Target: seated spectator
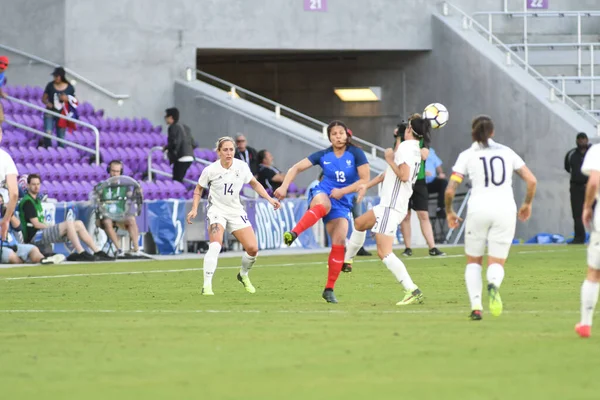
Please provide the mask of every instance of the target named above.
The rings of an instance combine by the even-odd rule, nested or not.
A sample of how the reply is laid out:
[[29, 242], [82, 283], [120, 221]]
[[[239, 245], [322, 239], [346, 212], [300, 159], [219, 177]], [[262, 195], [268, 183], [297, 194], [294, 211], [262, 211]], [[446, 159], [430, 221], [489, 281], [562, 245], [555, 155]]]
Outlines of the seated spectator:
[[[45, 222], [44, 213], [41, 200], [37, 198], [40, 191], [41, 179], [38, 174], [30, 174], [27, 179], [28, 183], [28, 189], [27, 193], [20, 202], [18, 207], [22, 231], [25, 243], [34, 244], [39, 247], [45, 246], [49, 246], [55, 243], [60, 243], [69, 241], [74, 246], [75, 250], [67, 259], [69, 261], [92, 261], [113, 260], [104, 252], [99, 250], [88, 233], [84, 224], [80, 220], [74, 221], [68, 220], [55, 225], [50, 225]], [[81, 244], [80, 239], [92, 250], [94, 254], [87, 253]]]
[[429, 155], [426, 161], [425, 169], [426, 171], [426, 180], [427, 188], [429, 193], [437, 193], [437, 205], [436, 214], [438, 218], [445, 218], [445, 213], [444, 196], [448, 181], [442, 167], [443, 164], [441, 160], [437, 155], [434, 149], [430, 147], [429, 151]]
[[[100, 215], [95, 224], [104, 230], [116, 249], [116, 255], [118, 258], [127, 256], [134, 257], [145, 257], [144, 253], [140, 251], [138, 241], [139, 235], [139, 231], [135, 217], [131, 216], [122, 221], [114, 221], [104, 216]], [[122, 249], [118, 239], [115, 227], [128, 231], [133, 250], [126, 253]], [[115, 190], [107, 191], [102, 195], [104, 200], [123, 198], [127, 198], [126, 187], [119, 187]], [[123, 172], [123, 165], [121, 161], [117, 160], [112, 160], [108, 167], [109, 177], [121, 176]], [[124, 205], [119, 206], [124, 207]]]
[[[21, 223], [19, 219], [13, 215], [10, 220], [10, 230], [5, 241], [0, 244], [2, 247], [0, 263], [5, 264], [37, 263], [48, 264], [58, 264], [64, 261], [65, 257], [61, 254], [55, 254], [46, 258], [35, 245], [22, 243]], [[5, 189], [0, 189], [0, 211], [3, 216], [6, 210], [5, 202], [8, 198], [8, 191]]]
[[259, 169], [259, 165], [258, 157], [257, 153], [255, 149], [247, 145], [247, 141], [246, 137], [242, 134], [238, 134], [236, 137], [236, 149], [234, 157], [243, 161], [248, 164], [253, 175], [256, 177], [258, 176]]
[[257, 180], [267, 189], [274, 191], [280, 187], [286, 175], [273, 166], [273, 156], [269, 151], [265, 150], [261, 150], [258, 154], [258, 159], [259, 167]]

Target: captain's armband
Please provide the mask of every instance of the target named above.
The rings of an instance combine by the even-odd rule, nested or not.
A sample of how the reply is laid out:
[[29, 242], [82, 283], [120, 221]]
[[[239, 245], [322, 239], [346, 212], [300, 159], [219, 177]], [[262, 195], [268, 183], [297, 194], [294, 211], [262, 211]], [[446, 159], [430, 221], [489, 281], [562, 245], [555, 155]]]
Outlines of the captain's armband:
[[450, 178], [450, 180], [458, 183], [459, 184], [463, 182], [464, 176], [463, 175], [456, 172], [453, 172]]

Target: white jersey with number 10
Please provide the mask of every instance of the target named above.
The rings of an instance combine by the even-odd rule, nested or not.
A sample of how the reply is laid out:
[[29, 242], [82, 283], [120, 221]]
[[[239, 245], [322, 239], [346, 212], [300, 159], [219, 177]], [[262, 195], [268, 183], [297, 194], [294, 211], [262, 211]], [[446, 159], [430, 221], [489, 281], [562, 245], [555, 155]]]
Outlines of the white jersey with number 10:
[[496, 208], [505, 208], [509, 206], [516, 209], [512, 185], [513, 171], [522, 168], [525, 164], [521, 157], [508, 147], [495, 142], [489, 139], [487, 148], [476, 142], [468, 149], [460, 154], [453, 168], [453, 172], [463, 177], [469, 176], [472, 184], [471, 194], [468, 205], [470, 212], [481, 209]]

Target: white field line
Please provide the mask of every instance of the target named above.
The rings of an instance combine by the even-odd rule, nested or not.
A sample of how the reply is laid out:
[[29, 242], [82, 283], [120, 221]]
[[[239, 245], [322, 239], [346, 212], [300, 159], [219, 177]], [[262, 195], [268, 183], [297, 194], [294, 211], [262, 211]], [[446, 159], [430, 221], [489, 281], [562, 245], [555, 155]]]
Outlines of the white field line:
[[[62, 278], [85, 277], [101, 276], [124, 275], [154, 274], [159, 273], [174, 273], [198, 271], [204, 270], [202, 268], [185, 268], [181, 269], [154, 270], [134, 271], [123, 271], [96, 273], [66, 274], [56, 275], [30, 276], [14, 277], [0, 278], [0, 281], [30, 280], [35, 279], [53, 279]], [[304, 262], [294, 263], [274, 264], [256, 265], [255, 268], [271, 268], [297, 266], [326, 265], [326, 261], [318, 261], [314, 262]], [[402, 258], [406, 261], [423, 260], [442, 260], [448, 258], [454, 258], [465, 257], [461, 254], [459, 255], [448, 255], [441, 257], [430, 257], [432, 256]], [[553, 252], [566, 252], [571, 250], [564, 249], [562, 250], [544, 250], [522, 251], [516, 253], [518, 254], [533, 254]], [[367, 263], [380, 262], [380, 259], [372, 258], [374, 259], [356, 260], [355, 263]], [[224, 267], [219, 267], [219, 269], [236, 269], [240, 266], [226, 266]]]
[[[38, 313], [75, 314], [184, 314], [291, 314], [340, 314], [344, 315], [359, 314], [450, 314], [468, 314], [468, 309], [460, 310], [456, 309], [450, 310], [413, 309], [391, 310], [360, 310], [356, 311], [338, 310], [260, 310], [256, 309], [240, 310], [226, 310], [204, 309], [180, 310], [126, 310], [104, 309], [95, 310], [89, 309], [8, 309], [4, 310], [0, 310], [0, 314], [12, 314], [25, 313], [34, 314]], [[577, 310], [566, 311], [556, 310], [506, 310], [502, 314], [541, 314], [564, 315], [579, 314]]]

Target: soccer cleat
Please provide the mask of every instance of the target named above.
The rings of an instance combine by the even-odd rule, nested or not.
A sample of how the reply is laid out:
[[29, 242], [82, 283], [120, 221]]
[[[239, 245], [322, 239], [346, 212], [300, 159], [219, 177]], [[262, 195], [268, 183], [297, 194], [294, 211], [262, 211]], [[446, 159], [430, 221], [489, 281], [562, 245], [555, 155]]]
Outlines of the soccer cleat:
[[247, 292], [251, 293], [255, 293], [256, 291], [255, 287], [252, 284], [250, 280], [248, 275], [243, 276], [239, 273], [238, 272], [237, 279], [245, 288]]
[[416, 288], [415, 290], [411, 291], [406, 291], [403, 300], [399, 301], [396, 305], [401, 306], [413, 304], [417, 303], [421, 305], [424, 301], [424, 296], [420, 289]]
[[441, 251], [436, 247], [429, 249], [429, 255], [432, 256], [444, 256], [447, 254]]
[[400, 255], [405, 256], [412, 256], [413, 254], [412, 249], [410, 248], [406, 248], [402, 254]]
[[582, 338], [589, 338], [591, 335], [591, 326], [589, 325], [584, 325], [580, 323], [577, 323], [575, 327], [575, 332]]
[[351, 273], [352, 271], [352, 262], [344, 262], [342, 266], [342, 267], [341, 271], [347, 273]]
[[362, 247], [358, 250], [357, 255], [360, 256], [372, 256], [372, 253], [368, 251], [363, 247]]
[[59, 264], [65, 261], [66, 257], [64, 255], [60, 254], [56, 254], [45, 258], [40, 261], [42, 265], [55, 264]]
[[492, 315], [497, 317], [501, 315], [503, 308], [502, 300], [501, 299], [498, 288], [494, 284], [488, 284], [489, 306], [490, 312]]
[[471, 314], [469, 315], [469, 319], [472, 320], [477, 321], [482, 320], [482, 311], [480, 310], [472, 310]]
[[288, 231], [284, 233], [284, 242], [287, 246], [291, 246], [298, 236], [295, 232], [291, 231]]
[[332, 303], [337, 304], [338, 302], [334, 294], [333, 289], [330, 289], [326, 288], [323, 292], [322, 296], [328, 303]]
[[202, 289], [202, 290], [201, 294], [205, 296], [210, 296], [214, 295], [214, 293], [212, 289], [212, 285], [204, 285], [204, 286]]

